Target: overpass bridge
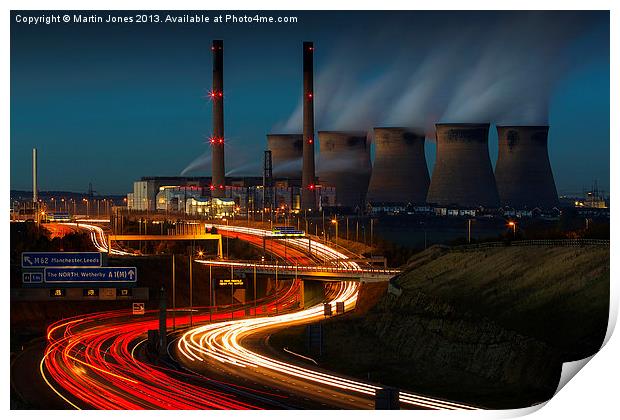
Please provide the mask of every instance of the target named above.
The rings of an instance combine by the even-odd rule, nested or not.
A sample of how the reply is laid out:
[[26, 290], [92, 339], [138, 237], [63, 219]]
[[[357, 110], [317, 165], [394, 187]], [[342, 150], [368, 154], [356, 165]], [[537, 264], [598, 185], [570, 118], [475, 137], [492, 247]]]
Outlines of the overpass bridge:
[[247, 274], [264, 274], [273, 275], [276, 277], [281, 276], [299, 278], [310, 280], [333, 281], [385, 282], [389, 281], [393, 277], [399, 274], [401, 271], [397, 269], [380, 268], [372, 267], [360, 267], [357, 263], [342, 261], [337, 266], [321, 265], [300, 265], [233, 260], [194, 260], [197, 262], [206, 265], [230, 268], [236, 272]]

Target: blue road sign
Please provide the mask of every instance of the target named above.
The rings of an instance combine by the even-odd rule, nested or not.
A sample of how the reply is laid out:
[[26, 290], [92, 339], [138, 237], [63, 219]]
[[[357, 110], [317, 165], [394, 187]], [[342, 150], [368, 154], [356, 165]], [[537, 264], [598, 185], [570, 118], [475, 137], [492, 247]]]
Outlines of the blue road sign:
[[22, 255], [22, 268], [66, 267], [101, 267], [103, 260], [102, 253], [98, 252], [24, 252]]
[[27, 273], [22, 273], [22, 279], [23, 283], [42, 283], [43, 279], [43, 273], [41, 272], [25, 272]]
[[45, 269], [45, 283], [135, 283], [137, 280], [137, 269], [134, 267], [105, 267], [89, 268], [49, 267]]

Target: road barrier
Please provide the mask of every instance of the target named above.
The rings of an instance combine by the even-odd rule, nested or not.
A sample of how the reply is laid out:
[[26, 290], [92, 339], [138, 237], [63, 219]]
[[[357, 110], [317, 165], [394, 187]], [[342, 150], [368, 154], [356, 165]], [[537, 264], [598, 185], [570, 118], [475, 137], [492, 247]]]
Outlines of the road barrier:
[[495, 248], [513, 246], [544, 246], [567, 247], [574, 247], [595, 246], [610, 247], [610, 241], [603, 239], [557, 239], [555, 240], [522, 240], [518, 241], [492, 242], [455, 246], [451, 248], [452, 250], [461, 251], [473, 250], [487, 248]]

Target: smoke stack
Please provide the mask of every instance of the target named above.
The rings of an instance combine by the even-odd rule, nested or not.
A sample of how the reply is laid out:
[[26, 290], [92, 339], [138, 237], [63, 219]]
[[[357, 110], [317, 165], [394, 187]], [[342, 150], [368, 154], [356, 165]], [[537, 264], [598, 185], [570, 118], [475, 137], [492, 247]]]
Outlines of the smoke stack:
[[303, 42], [303, 153], [301, 205], [303, 209], [316, 209], [315, 180], [314, 138], [314, 115], [313, 104], [314, 100], [313, 83], [313, 56], [314, 48], [312, 42]]
[[37, 149], [33, 147], [32, 152], [32, 173], [33, 179], [32, 177], [33, 187], [33, 203], [37, 203], [38, 201], [37, 168]]
[[213, 134], [210, 140], [212, 151], [212, 197], [223, 197], [225, 193], [224, 135], [224, 120], [223, 97], [223, 40], [215, 40], [212, 42], [213, 64], [213, 69], [212, 90], [210, 94], [213, 105], [212, 109], [213, 129]]
[[362, 210], [365, 204], [371, 172], [370, 149], [366, 141], [366, 132], [319, 131], [320, 153], [320, 182], [336, 187], [336, 205], [351, 208], [358, 207]]
[[368, 202], [388, 202], [395, 203], [400, 202], [421, 203], [425, 202], [430, 180], [424, 152], [425, 136], [423, 131], [418, 133], [410, 131], [405, 128], [392, 127], [388, 128], [374, 128], [375, 157], [368, 193]]
[[517, 208], [552, 208], [559, 205], [556, 187], [548, 155], [547, 141], [549, 126], [498, 126], [499, 151], [495, 171], [498, 192], [501, 204]]
[[481, 207], [493, 208], [499, 206], [499, 200], [493, 172], [488, 151], [488, 136], [489, 124], [436, 124], [436, 160], [427, 197], [427, 202], [442, 205], [456, 205], [462, 207]]
[[267, 149], [271, 151], [272, 155], [273, 170], [274, 174], [280, 177], [295, 179], [300, 179], [302, 170], [301, 166], [301, 162], [303, 155], [303, 134], [267, 134]]

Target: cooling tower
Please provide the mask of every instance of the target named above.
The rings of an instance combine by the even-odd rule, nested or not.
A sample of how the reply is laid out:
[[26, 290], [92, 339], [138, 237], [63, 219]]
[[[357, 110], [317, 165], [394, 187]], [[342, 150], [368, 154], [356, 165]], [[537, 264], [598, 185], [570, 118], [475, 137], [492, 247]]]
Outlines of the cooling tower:
[[210, 94], [212, 102], [212, 122], [213, 134], [210, 140], [212, 151], [212, 185], [213, 189], [212, 194], [215, 197], [223, 197], [225, 193], [224, 135], [224, 120], [223, 97], [223, 40], [214, 40], [212, 44], [213, 64], [213, 69], [212, 90]]
[[552, 208], [559, 205], [557, 192], [549, 159], [547, 146], [548, 126], [498, 126], [499, 151], [495, 171], [498, 192], [501, 204], [517, 208]]
[[301, 202], [302, 209], [316, 209], [315, 183], [314, 133], [314, 112], [313, 105], [314, 101], [313, 84], [313, 56], [314, 48], [312, 42], [303, 42], [303, 145], [302, 183]]
[[280, 177], [296, 179], [300, 179], [302, 170], [303, 142], [303, 134], [267, 134], [267, 149], [272, 152], [272, 156], [273, 172], [276, 177]]
[[371, 173], [370, 148], [366, 143], [366, 132], [319, 131], [320, 155], [320, 179], [322, 184], [330, 185], [336, 187], [336, 205], [352, 208], [359, 207], [363, 209], [365, 205], [367, 191]]
[[442, 205], [455, 205], [461, 207], [480, 207], [494, 208], [499, 206], [498, 195], [488, 149], [488, 138], [489, 124], [436, 124], [436, 160], [427, 197], [427, 202]]
[[372, 168], [367, 200], [374, 203], [383, 202], [396, 203], [400, 202], [421, 203], [425, 202], [430, 180], [424, 152], [425, 136], [423, 132], [415, 133], [404, 128], [391, 127], [389, 128], [374, 128], [375, 158]]

